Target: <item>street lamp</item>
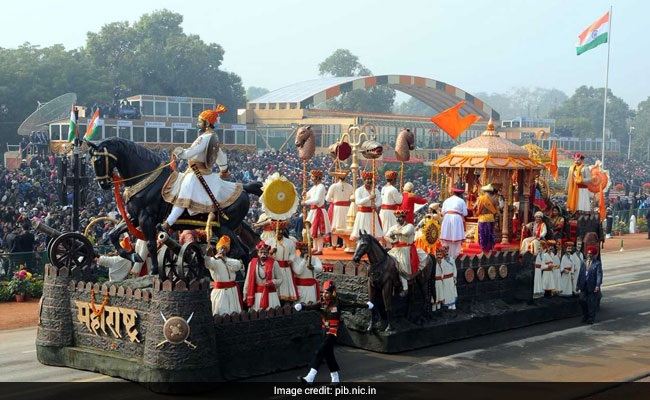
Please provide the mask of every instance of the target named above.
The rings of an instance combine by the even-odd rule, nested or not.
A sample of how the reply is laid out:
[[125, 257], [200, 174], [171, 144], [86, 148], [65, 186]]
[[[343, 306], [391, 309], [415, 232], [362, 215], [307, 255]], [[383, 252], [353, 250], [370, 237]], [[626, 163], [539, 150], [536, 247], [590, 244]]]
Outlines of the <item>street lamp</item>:
[[631, 141], [632, 136], [632, 132], [635, 128], [632, 126], [630, 126], [629, 132], [628, 149], [628, 160], [630, 159], [631, 149], [631, 145], [632, 145]]

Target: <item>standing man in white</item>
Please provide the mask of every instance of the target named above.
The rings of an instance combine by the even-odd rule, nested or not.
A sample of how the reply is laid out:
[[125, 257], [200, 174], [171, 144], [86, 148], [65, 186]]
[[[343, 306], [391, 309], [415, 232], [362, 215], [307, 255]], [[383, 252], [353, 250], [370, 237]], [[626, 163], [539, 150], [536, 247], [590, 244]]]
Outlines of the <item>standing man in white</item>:
[[337, 232], [345, 231], [347, 226], [347, 215], [350, 204], [350, 198], [353, 194], [353, 187], [345, 181], [349, 171], [343, 169], [342, 171], [330, 172], [331, 176], [335, 177], [336, 182], [331, 185], [327, 191], [326, 200], [333, 207], [331, 219], [331, 242], [334, 249], [338, 248], [338, 237]]
[[[376, 188], [372, 194], [373, 173], [364, 171], [360, 174], [365, 184], [358, 188], [355, 193], [355, 201], [358, 207], [352, 232], [350, 236], [350, 240], [354, 241], [359, 238], [359, 231], [364, 230], [369, 234], [373, 235], [377, 240], [383, 239], [383, 232], [378, 215], [377, 210], [381, 205], [381, 197], [379, 192]], [[372, 229], [373, 216], [375, 221], [374, 236]]]
[[322, 255], [324, 238], [329, 235], [331, 230], [329, 221], [324, 208], [326, 193], [325, 187], [322, 183], [323, 173], [321, 170], [311, 170], [310, 174], [313, 184], [312, 188], [306, 193], [306, 197], [303, 201], [303, 204], [309, 206], [310, 209], [306, 219], [311, 223], [311, 236], [313, 240], [313, 255]]
[[465, 230], [464, 217], [468, 214], [466, 202], [462, 197], [464, 189], [452, 188], [453, 195], [444, 201], [442, 207], [443, 222], [442, 222], [440, 238], [442, 245], [449, 247], [449, 255], [453, 260], [460, 254], [462, 243], [465, 239]]
[[402, 195], [396, 187], [394, 186], [398, 175], [396, 171], [386, 171], [385, 176], [387, 181], [385, 186], [381, 189], [381, 210], [379, 216], [384, 230], [387, 230], [396, 224], [397, 220], [393, 212], [397, 210], [402, 203]]

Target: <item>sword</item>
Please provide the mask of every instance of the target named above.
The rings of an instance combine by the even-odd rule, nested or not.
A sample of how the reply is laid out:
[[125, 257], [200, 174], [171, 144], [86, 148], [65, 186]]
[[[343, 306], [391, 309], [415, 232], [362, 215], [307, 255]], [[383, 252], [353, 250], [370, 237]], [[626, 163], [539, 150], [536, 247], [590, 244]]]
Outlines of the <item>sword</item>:
[[201, 173], [197, 165], [191, 162], [190, 166], [201, 184], [206, 191], [214, 205], [219, 215], [226, 220], [230, 220], [229, 219], [222, 209]]

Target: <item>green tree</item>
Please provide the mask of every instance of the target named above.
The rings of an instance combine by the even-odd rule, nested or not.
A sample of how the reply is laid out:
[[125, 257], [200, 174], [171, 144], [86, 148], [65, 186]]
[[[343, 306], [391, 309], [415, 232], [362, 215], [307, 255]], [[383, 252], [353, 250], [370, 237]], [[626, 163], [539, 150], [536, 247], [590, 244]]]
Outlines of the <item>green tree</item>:
[[[333, 99], [328, 100], [324, 105], [327, 109], [350, 111], [359, 111], [379, 113], [392, 113], [395, 96], [395, 91], [389, 87], [381, 86], [376, 86], [366, 90], [354, 90], [343, 94]], [[360, 63], [357, 56], [353, 55], [348, 49], [339, 49], [319, 64], [319, 75], [324, 76], [344, 77], [361, 76], [366, 76], [373, 75], [371, 71]]]
[[395, 105], [395, 113], [403, 115], [428, 116], [435, 116], [438, 112], [431, 107], [419, 100], [414, 97], [412, 97], [405, 101]]
[[250, 101], [258, 98], [270, 92], [269, 91], [269, 90], [265, 88], [261, 87], [249, 86], [246, 92], [246, 97], [248, 101]]
[[635, 118], [632, 124], [635, 128], [632, 137], [632, 147], [631, 154], [637, 159], [650, 160], [650, 155], [648, 152], [650, 140], [650, 96], [645, 100], [638, 104]]
[[224, 121], [236, 121], [236, 109], [245, 107], [245, 93], [240, 77], [233, 73], [220, 70], [225, 52], [221, 46], [215, 43], [205, 43], [199, 36], [185, 34], [182, 28], [183, 16], [168, 10], [160, 10], [143, 16], [131, 26], [128, 22], [117, 22], [106, 25], [97, 33], [89, 33], [85, 51], [94, 67], [107, 71], [113, 85], [126, 87], [129, 94], [145, 93], [215, 98], [218, 102], [226, 105], [230, 111], [223, 116]]
[[[559, 107], [550, 113], [551, 117], [556, 119], [556, 131], [564, 136], [599, 138], [602, 134], [603, 110], [603, 88], [580, 86], [572, 96]], [[611, 133], [611, 137], [619, 140], [626, 145], [628, 141], [628, 129], [629, 121], [634, 117], [634, 113], [624, 101], [616, 96], [609, 89], [608, 93], [607, 118], [607, 130]]]

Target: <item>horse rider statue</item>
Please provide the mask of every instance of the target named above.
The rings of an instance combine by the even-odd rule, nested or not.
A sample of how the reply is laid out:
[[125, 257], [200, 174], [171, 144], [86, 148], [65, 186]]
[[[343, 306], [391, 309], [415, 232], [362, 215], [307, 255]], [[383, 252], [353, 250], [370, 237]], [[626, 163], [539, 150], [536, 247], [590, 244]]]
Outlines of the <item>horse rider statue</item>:
[[[187, 150], [180, 147], [174, 148], [173, 155], [178, 158], [188, 160], [189, 168], [183, 173], [173, 172], [163, 186], [162, 193], [163, 199], [173, 205], [172, 210], [164, 223], [158, 228], [168, 230], [187, 209], [190, 215], [213, 213], [218, 217], [225, 217], [222, 210], [237, 200], [243, 189], [242, 184], [234, 183], [224, 180], [228, 175], [228, 164], [227, 157], [220, 147], [218, 136], [214, 129], [220, 114], [227, 111], [226, 107], [219, 104], [215, 110], [205, 110], [199, 115], [197, 125], [200, 134]], [[217, 174], [212, 172], [212, 167], [216, 162], [221, 173]]]

